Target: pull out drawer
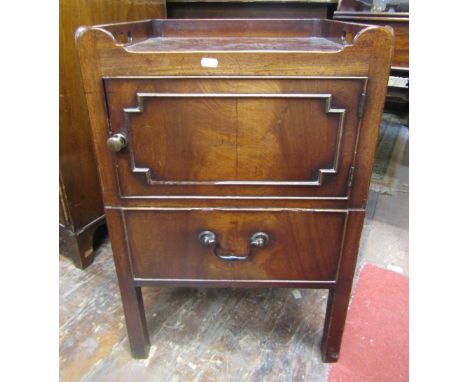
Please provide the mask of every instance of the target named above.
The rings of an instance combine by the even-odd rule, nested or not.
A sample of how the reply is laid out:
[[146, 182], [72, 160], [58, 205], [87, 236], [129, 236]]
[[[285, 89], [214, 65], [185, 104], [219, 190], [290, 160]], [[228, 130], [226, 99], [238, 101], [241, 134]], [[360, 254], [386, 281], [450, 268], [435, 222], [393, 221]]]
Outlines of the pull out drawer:
[[222, 210], [184, 209], [182, 210], [125, 210], [123, 215], [128, 241], [128, 249], [134, 278], [138, 280], [293, 280], [318, 281], [335, 281], [340, 255], [343, 233], [347, 217], [347, 212], [320, 212], [312, 210]]
[[360, 122], [360, 106], [366, 89], [367, 77], [356, 77], [256, 78], [108, 78], [104, 81], [109, 115], [109, 137], [121, 134], [126, 138], [126, 147], [113, 154], [116, 178], [121, 198], [145, 198], [170, 196], [297, 197], [347, 198], [349, 176], [353, 163]]

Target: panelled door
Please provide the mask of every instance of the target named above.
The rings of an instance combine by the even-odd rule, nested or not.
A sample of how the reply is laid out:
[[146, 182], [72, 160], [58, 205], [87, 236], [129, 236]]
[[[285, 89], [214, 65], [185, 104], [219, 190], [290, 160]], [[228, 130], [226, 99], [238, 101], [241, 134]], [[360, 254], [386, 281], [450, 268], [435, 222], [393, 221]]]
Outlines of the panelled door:
[[360, 108], [367, 82], [367, 77], [202, 77], [121, 77], [103, 79], [109, 118], [109, 137], [120, 133], [126, 144], [120, 151], [108, 155], [114, 155], [115, 174], [121, 198], [156, 198], [168, 195], [176, 196], [254, 198], [293, 197], [346, 199], [360, 125]]

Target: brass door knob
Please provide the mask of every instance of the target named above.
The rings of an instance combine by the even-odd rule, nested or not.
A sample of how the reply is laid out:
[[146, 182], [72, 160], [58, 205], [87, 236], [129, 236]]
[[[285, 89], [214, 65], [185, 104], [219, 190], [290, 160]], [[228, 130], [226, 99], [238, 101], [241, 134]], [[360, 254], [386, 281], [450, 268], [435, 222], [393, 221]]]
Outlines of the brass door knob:
[[127, 143], [127, 141], [126, 136], [120, 133], [117, 133], [110, 137], [107, 141], [107, 146], [109, 150], [113, 152], [117, 152], [126, 147]]

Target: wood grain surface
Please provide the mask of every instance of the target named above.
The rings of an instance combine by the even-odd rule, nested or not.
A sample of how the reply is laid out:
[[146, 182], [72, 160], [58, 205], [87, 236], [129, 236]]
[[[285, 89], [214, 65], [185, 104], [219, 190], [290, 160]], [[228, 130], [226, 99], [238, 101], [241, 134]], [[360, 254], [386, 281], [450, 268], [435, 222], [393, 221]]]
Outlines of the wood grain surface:
[[268, 80], [264, 79], [168, 78], [140, 80], [128, 78], [105, 79], [111, 133], [122, 133], [128, 136], [128, 147], [115, 155], [115, 168], [122, 196], [187, 195], [311, 196], [332, 197], [346, 197], [348, 192], [348, 176], [353, 162], [359, 122], [358, 105], [367, 85], [367, 78], [340, 78], [327, 79], [313, 78]]
[[[235, 211], [182, 211], [178, 210], [152, 211], [125, 211], [124, 216], [134, 278], [221, 280], [278, 280], [335, 281], [347, 213], [332, 212], [254, 211], [236, 209]], [[266, 232], [270, 238], [265, 248], [254, 249], [248, 259], [235, 261], [224, 261], [215, 256], [212, 248], [204, 247], [199, 241], [198, 234], [206, 230], [214, 232], [219, 238], [219, 251], [233, 253], [239, 256], [247, 256], [251, 250], [249, 246], [250, 237], [257, 232]]]

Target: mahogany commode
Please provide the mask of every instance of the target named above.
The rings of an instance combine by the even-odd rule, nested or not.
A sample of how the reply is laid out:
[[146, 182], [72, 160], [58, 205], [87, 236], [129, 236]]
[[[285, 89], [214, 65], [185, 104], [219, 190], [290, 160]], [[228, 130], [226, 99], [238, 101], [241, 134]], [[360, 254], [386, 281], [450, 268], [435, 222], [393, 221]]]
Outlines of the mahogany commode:
[[333, 362], [338, 358], [359, 245], [375, 149], [392, 55], [393, 34], [390, 28], [351, 24], [326, 20], [260, 20], [153, 20], [79, 28], [76, 34], [106, 214], [126, 319], [130, 345], [133, 357], [142, 358], [148, 355], [149, 340], [141, 292], [143, 286], [292, 287], [330, 289], [322, 345], [323, 360]]

